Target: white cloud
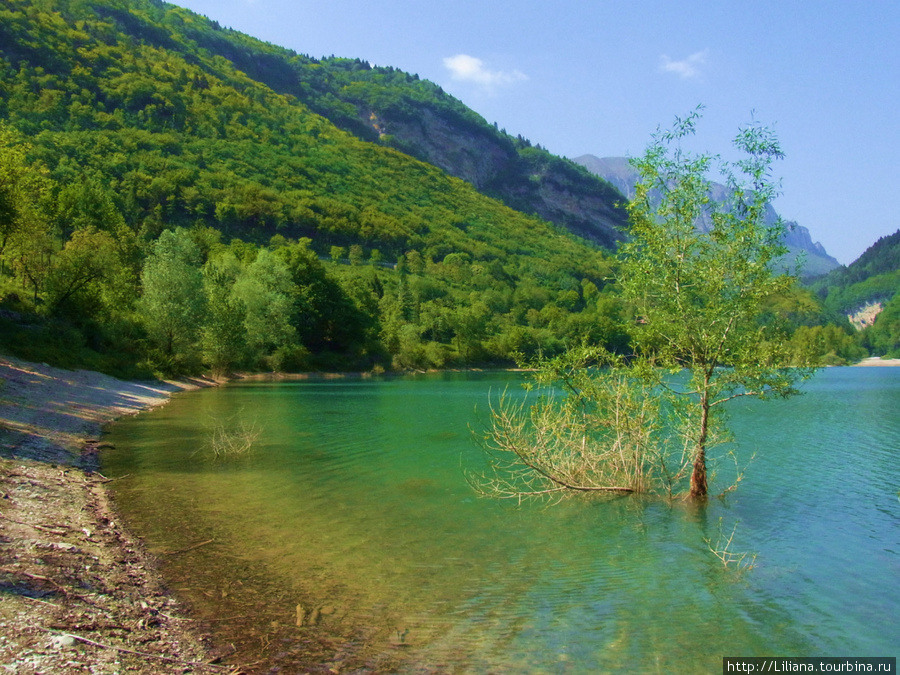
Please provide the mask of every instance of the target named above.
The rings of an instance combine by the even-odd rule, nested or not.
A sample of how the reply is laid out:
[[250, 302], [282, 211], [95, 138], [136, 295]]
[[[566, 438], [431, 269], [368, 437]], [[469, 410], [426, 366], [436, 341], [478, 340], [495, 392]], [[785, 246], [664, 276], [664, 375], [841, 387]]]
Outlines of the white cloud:
[[682, 60], [675, 61], [666, 55], [661, 55], [660, 71], [674, 73], [683, 79], [688, 79], [698, 77], [701, 73], [701, 69], [706, 63], [708, 53], [709, 49], [694, 53]]
[[456, 81], [472, 83], [484, 88], [491, 90], [497, 87], [510, 85], [528, 79], [527, 75], [518, 70], [514, 70], [509, 72], [488, 70], [481, 59], [464, 54], [459, 54], [454, 56], [443, 59], [444, 66], [450, 71], [452, 79]]

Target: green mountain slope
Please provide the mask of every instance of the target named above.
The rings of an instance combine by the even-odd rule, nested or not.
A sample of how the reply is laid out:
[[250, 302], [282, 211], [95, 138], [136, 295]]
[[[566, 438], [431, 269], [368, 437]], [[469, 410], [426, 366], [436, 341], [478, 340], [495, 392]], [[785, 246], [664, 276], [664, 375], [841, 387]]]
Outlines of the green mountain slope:
[[809, 284], [826, 307], [833, 312], [851, 316], [858, 327], [862, 329], [862, 342], [873, 354], [900, 357], [900, 230], [891, 235], [881, 238], [849, 266], [841, 267]]
[[[353, 138], [291, 97], [278, 94], [241, 71], [220, 54], [198, 44], [219, 45], [227, 55], [249, 40], [232, 32], [221, 32], [206, 20], [178, 7], [155, 2], [37, 2], [5, 0], [0, 6], [0, 53], [3, 57], [0, 114], [33, 140], [35, 156], [48, 164], [54, 177], [66, 183], [84, 173], [102, 175], [122, 199], [127, 221], [154, 234], [164, 225], [190, 225], [199, 219], [236, 235], [266, 237], [276, 233], [317, 236], [329, 243], [360, 243], [394, 252], [421, 247], [434, 256], [461, 249], [479, 257], [502, 252], [539, 252], [552, 240], [551, 249], [563, 250], [574, 245], [552, 227], [508, 210], [425, 163], [412, 161], [401, 153]], [[194, 39], [222, 33], [219, 39]]]
[[500, 130], [433, 83], [390, 67], [373, 67], [364, 61], [331, 57], [320, 61], [228, 30], [209, 31], [190, 26], [182, 32], [198, 46], [228, 59], [241, 71], [281, 93], [292, 95], [316, 112], [363, 140], [393, 147], [436, 166], [474, 185], [478, 190], [524, 213], [533, 213], [609, 248], [614, 246], [628, 217], [619, 204], [622, 197], [615, 188], [575, 163], [552, 155], [519, 136], [514, 138]]
[[867, 304], [888, 301], [900, 290], [900, 231], [881, 238], [865, 251], [859, 258], [848, 266], [836, 269], [814, 281], [810, 285], [829, 308], [842, 313], [851, 313]]
[[[294, 323], [283, 326], [282, 343], [257, 341], [254, 354], [292, 353], [285, 340], [296, 338], [310, 352], [352, 353], [362, 366], [401, 355], [401, 366], [505, 359], [518, 350], [550, 349], [605, 324], [608, 339], [617, 339], [610, 308], [600, 296], [611, 264], [604, 252], [559, 226], [514, 210], [476, 190], [473, 184], [391, 147], [390, 137], [372, 142], [341, 129], [285, 89], [288, 83], [323, 111], [346, 110], [342, 124], [352, 128], [356, 107], [334, 97], [315, 77], [299, 78], [310, 71], [331, 87], [339, 79], [334, 73], [350, 64], [324, 66], [230, 31], [184, 9], [151, 0], [0, 0], [0, 201], [8, 195], [13, 206], [0, 249], [0, 290], [44, 316], [73, 321], [89, 343], [128, 345], [140, 353], [154, 338], [146, 311], [149, 261], [159, 284], [168, 261], [196, 285], [203, 267], [208, 322], [216, 307], [261, 308], [260, 293], [281, 293]], [[533, 186], [539, 174], [568, 175], [569, 165], [535, 148], [514, 152], [520, 167], [496, 179], [509, 185], [526, 211], [533, 198], [515, 177], [524, 170]], [[406, 93], [434, 89], [397, 72], [364, 69], [374, 81], [360, 96], [374, 96], [377, 77], [410, 79]], [[451, 98], [437, 96], [460, 122], [482, 132], [483, 124]], [[262, 256], [231, 238], [271, 247], [278, 259]], [[24, 194], [16, 187], [27, 172], [41, 188]], [[320, 265], [315, 257], [348, 258], [354, 265]], [[155, 349], [172, 358], [175, 342], [159, 338]], [[116, 282], [98, 254], [123, 269]], [[180, 227], [187, 232], [157, 243], [163, 231]], [[576, 171], [559, 183], [575, 184], [587, 175]], [[197, 324], [190, 329], [209, 338], [211, 326]], [[254, 79], [249, 63], [274, 86]], [[361, 335], [340, 337], [354, 324]], [[256, 316], [256, 326], [274, 326]], [[360, 268], [360, 260], [381, 264]]]

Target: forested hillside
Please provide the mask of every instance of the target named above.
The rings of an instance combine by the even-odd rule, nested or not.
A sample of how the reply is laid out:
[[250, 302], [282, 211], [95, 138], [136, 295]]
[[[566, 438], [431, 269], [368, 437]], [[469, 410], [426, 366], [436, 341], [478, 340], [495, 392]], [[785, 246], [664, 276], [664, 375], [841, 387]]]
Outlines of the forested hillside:
[[839, 268], [814, 281], [811, 286], [828, 309], [835, 313], [851, 315], [868, 308], [868, 318], [862, 334], [863, 342], [876, 355], [900, 356], [900, 229], [894, 234], [881, 238], [849, 266]]
[[[2, 0], [0, 8], [0, 204], [3, 210], [0, 263], [6, 343], [26, 352], [46, 339], [59, 341], [61, 359], [79, 345], [168, 372], [205, 367], [421, 367], [508, 361], [514, 352], [558, 349], [564, 341], [591, 337], [614, 346], [623, 343], [616, 298], [606, 286], [612, 263], [605, 253], [553, 224], [515, 211], [479, 193], [471, 184], [383, 144], [368, 142], [342, 130], [297, 99], [252, 78], [228, 59], [250, 44], [264, 52], [270, 48], [180, 8], [149, 0], [44, 1]], [[278, 70], [284, 51], [272, 48], [279, 58], [258, 60], [258, 68]], [[295, 57], [306, 68], [319, 68], [304, 57]]]
[[[471, 183], [480, 191], [523, 213], [534, 214], [609, 248], [619, 240], [627, 219], [619, 191], [575, 163], [555, 156], [521, 136], [512, 137], [445, 92], [438, 85], [391, 67], [374, 67], [362, 60], [336, 57], [316, 59], [260, 41], [234, 31], [221, 29], [214, 24], [179, 27], [179, 32], [204, 49], [227, 58], [239, 70], [280, 93], [291, 95], [336, 125], [363, 140], [398, 149]], [[167, 25], [165, 15], [156, 19]]]
[[[624, 221], [619, 192], [586, 170], [495, 128], [433, 84], [395, 70], [337, 58], [317, 61], [222, 28], [202, 16], [157, 0], [0, 0], [0, 347], [25, 357], [130, 374], [194, 372], [205, 369], [422, 368], [512, 363], [519, 355], [552, 354], [583, 340], [625, 352], [634, 321], [613, 283], [616, 260], [597, 244], [614, 245]], [[793, 330], [796, 359], [843, 363], [864, 355], [847, 321], [826, 312], [810, 292], [799, 288], [772, 303], [762, 321], [783, 321]]]

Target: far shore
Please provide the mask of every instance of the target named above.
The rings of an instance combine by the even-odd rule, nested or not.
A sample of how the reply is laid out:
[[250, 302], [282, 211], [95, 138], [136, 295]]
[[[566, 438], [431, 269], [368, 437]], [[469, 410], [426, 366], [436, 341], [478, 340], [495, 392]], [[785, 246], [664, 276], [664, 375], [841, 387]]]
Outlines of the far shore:
[[886, 359], [878, 357], [871, 357], [865, 359], [860, 362], [852, 365], [855, 367], [895, 367], [900, 366], [900, 359]]

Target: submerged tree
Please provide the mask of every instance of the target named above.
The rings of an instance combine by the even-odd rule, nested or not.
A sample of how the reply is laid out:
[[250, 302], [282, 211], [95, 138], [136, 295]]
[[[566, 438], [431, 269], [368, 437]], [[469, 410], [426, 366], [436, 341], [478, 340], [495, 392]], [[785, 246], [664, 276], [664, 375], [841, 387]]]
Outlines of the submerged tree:
[[597, 351], [542, 365], [538, 385], [564, 392], [559, 396], [544, 396], [532, 407], [501, 401], [493, 414], [485, 445], [494, 461], [478, 485], [497, 495], [543, 494], [565, 490], [644, 491], [663, 488], [670, 493], [689, 475], [689, 497], [704, 498], [708, 492], [707, 462], [711, 448], [729, 439], [724, 404], [738, 397], [783, 398], [797, 393], [796, 383], [812, 374], [810, 368], [792, 367], [781, 328], [761, 321], [764, 300], [788, 291], [796, 278], [777, 271], [787, 248], [783, 247], [784, 224], [766, 225], [765, 208], [778, 192], [770, 174], [773, 161], [783, 156], [772, 130], [755, 124], [741, 130], [734, 142], [744, 158], [720, 167], [728, 182], [730, 201], [712, 201], [708, 173], [717, 157], [684, 152], [680, 143], [694, 133], [698, 110], [668, 130], [656, 133], [643, 156], [631, 161], [641, 178], [629, 207], [630, 238], [621, 248], [618, 281], [636, 317], [632, 333], [633, 354], [628, 359], [616, 359]]
[[668, 444], [660, 398], [652, 394], [653, 385], [642, 370], [626, 364], [623, 358], [598, 347], [581, 347], [554, 358], [541, 361], [534, 377], [539, 399], [531, 403], [528, 397], [518, 399], [506, 391], [491, 410], [491, 423], [482, 445], [491, 463], [487, 471], [470, 477], [470, 481], [481, 494], [504, 498], [546, 496], [568, 492], [622, 494], [662, 490], [670, 493], [677, 478], [664, 451]]

